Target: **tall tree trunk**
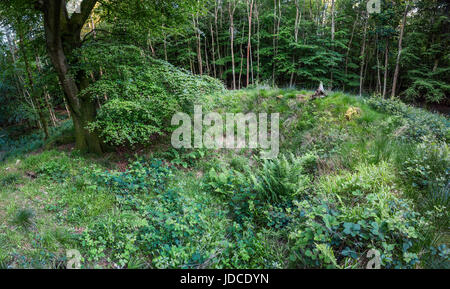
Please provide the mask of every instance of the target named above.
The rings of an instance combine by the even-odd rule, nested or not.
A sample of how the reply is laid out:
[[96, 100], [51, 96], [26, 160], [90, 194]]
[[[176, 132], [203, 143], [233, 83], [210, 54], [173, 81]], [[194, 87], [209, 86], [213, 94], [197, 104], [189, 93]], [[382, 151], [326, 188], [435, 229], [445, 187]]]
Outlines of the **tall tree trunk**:
[[[350, 39], [347, 49], [345, 61], [345, 75], [347, 78], [348, 72], [348, 64], [349, 56], [351, 48], [351, 46], [353, 42], [355, 32], [357, 23], [358, 23], [359, 17], [359, 13], [358, 13], [354, 22]], [[345, 89], [345, 83], [344, 85], [344, 91]]]
[[240, 63], [240, 70], [239, 74], [238, 89], [240, 89], [242, 88], [241, 84], [243, 68], [243, 62], [244, 58], [243, 53], [244, 33], [243, 34], [245, 27], [245, 22], [242, 22], [242, 28], [241, 39], [239, 48], [241, 60]]
[[331, 26], [331, 40], [334, 41], [335, 37], [335, 6], [335, 0], [332, 0], [331, 9], [331, 21], [332, 19]]
[[379, 50], [378, 37], [378, 33], [376, 36], [376, 49], [377, 67], [377, 89], [376, 89], [378, 94], [381, 94], [381, 76], [380, 67], [379, 52], [380, 48]]
[[201, 34], [200, 34], [198, 22], [199, 20], [198, 12], [196, 12], [196, 13], [193, 17], [194, 31], [195, 29], [197, 44], [197, 59], [198, 63], [199, 73], [201, 76], [203, 73], [203, 62], [202, 57], [201, 38]]
[[[333, 49], [334, 50], [335, 29], [335, 0], [332, 0], [331, 11], [331, 38]], [[330, 90], [334, 89], [333, 88], [333, 68], [334, 70], [333, 66], [331, 70], [330, 83]]]
[[[17, 72], [16, 67], [16, 57], [15, 53], [16, 49], [15, 44], [11, 36], [12, 35], [7, 34], [6, 37], [10, 51], [11, 56], [11, 60], [14, 68], [13, 72], [14, 76], [15, 84], [17, 91], [21, 92], [22, 95], [25, 101], [32, 107], [33, 111], [37, 112], [37, 111], [36, 107], [31, 98], [32, 97], [27, 97], [27, 93], [29, 96], [29, 92], [26, 89], [24, 84], [25, 82]], [[39, 129], [42, 128], [40, 121], [37, 121], [37, 126], [38, 124]]]
[[215, 42], [213, 24], [212, 26], [211, 18], [209, 25], [210, 23], [211, 40], [212, 56], [212, 60], [213, 74], [216, 79], [217, 76], [216, 61]]
[[389, 49], [389, 38], [386, 39], [385, 57], [384, 77], [383, 92], [383, 98], [385, 98], [387, 91], [387, 85], [388, 71], [388, 67]]
[[277, 0], [274, 0], [273, 19], [274, 17], [273, 30], [273, 50], [272, 69], [272, 85], [275, 86], [275, 60], [277, 52], [276, 47], [276, 43], [277, 35], [276, 37], [277, 32], [276, 28], [277, 22], [276, 20], [277, 16]]
[[167, 36], [165, 31], [163, 31], [163, 41], [164, 53], [165, 61], [168, 62], [167, 44]]
[[402, 44], [404, 32], [404, 30], [406, 23], [407, 15], [409, 7], [409, 5], [407, 2], [400, 30], [400, 33], [398, 47], [398, 52], [396, 61], [396, 65], [394, 75], [392, 89], [391, 98], [394, 98], [396, 94], [396, 90], [399, 72], [399, 66], [402, 50]]
[[[219, 36], [218, 17], [219, 8], [217, 4], [217, 0], [215, 0], [214, 15], [215, 28], [217, 44], [217, 53], [218, 59], [221, 59], [221, 48]], [[220, 78], [222, 78], [223, 72], [223, 68], [221, 65], [218, 67], [219, 71], [218, 73]]]
[[[259, 11], [258, 4], [256, 1], [255, 8], [255, 15], [257, 22], [257, 81], [259, 84], [260, 76], [260, 24]], [[257, 1], [259, 0], [255, 0]]]
[[363, 43], [361, 51], [361, 58], [360, 77], [360, 86], [359, 93], [360, 97], [362, 95], [363, 87], [363, 76], [365, 61], [365, 56], [366, 38], [368, 21], [368, 17], [366, 17], [364, 27]]
[[205, 43], [204, 47], [205, 59], [206, 70], [206, 74], [210, 75], [211, 71], [209, 62], [208, 49], [208, 39], [209, 38], [205, 37]]
[[230, 27], [230, 34], [231, 32], [230, 46], [232, 62], [232, 75], [233, 81], [232, 86], [235, 91], [236, 89], [236, 84], [235, 67], [234, 48], [234, 14], [236, 7], [234, 2], [233, 1], [229, 1], [229, 7]]
[[92, 31], [93, 31], [93, 36], [94, 40], [96, 38], [95, 23], [94, 19], [93, 18], [91, 14], [90, 19], [91, 23], [90, 23]]
[[250, 63], [251, 49], [251, 42], [252, 30], [252, 26], [253, 10], [254, 0], [247, 0], [248, 12], [248, 34], [247, 53], [247, 67], [246, 84], [247, 88], [249, 85]]
[[[299, 0], [295, 0], [296, 11], [296, 15], [294, 27], [294, 41], [297, 45], [298, 42], [299, 26], [301, 18], [301, 14], [299, 4]], [[293, 60], [292, 67], [293, 65], [293, 70], [291, 73], [290, 81], [290, 85], [291, 87], [293, 86], [295, 71], [295, 65], [296, 61], [295, 52], [293, 56]]]
[[274, 26], [273, 45], [274, 55], [273, 59], [273, 63], [272, 68], [273, 66], [272, 76], [273, 82], [273, 86], [275, 86], [275, 79], [276, 63], [275, 59], [277, 58], [278, 54], [278, 48], [279, 36], [281, 21], [282, 12], [281, 11], [281, 0], [274, 0]]
[[84, 0], [81, 4], [81, 13], [74, 13], [70, 19], [65, 10], [65, 1], [59, 0], [43, 0], [43, 4], [40, 8], [44, 11], [44, 26], [48, 53], [61, 83], [74, 125], [76, 142], [76, 148], [83, 151], [87, 151], [95, 153], [102, 153], [102, 144], [97, 134], [88, 130], [86, 125], [95, 120], [96, 112], [96, 102], [88, 96], [82, 96], [78, 93], [89, 85], [88, 79], [84, 73], [79, 73], [73, 76], [70, 73], [70, 67], [66, 55], [71, 54], [73, 50], [81, 46], [80, 32], [82, 28], [89, 16], [97, 1], [98, 0]]

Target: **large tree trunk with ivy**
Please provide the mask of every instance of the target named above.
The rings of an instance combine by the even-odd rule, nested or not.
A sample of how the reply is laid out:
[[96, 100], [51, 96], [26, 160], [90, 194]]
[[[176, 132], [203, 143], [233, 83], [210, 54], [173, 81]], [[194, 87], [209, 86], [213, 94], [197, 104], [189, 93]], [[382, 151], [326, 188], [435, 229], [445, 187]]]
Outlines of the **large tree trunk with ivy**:
[[81, 47], [81, 39], [80, 35], [82, 27], [89, 16], [97, 1], [98, 0], [82, 0], [80, 13], [74, 13], [70, 18], [66, 9], [66, 0], [39, 0], [39, 5], [44, 14], [44, 24], [46, 41], [48, 53], [59, 78], [74, 123], [76, 142], [76, 148], [84, 151], [96, 153], [102, 153], [102, 144], [96, 133], [90, 132], [87, 128], [88, 123], [95, 120], [96, 114], [96, 106], [95, 101], [86, 96], [80, 95], [80, 92], [89, 85], [89, 81], [86, 75], [82, 72], [72, 76], [69, 72], [70, 70], [70, 65], [67, 58], [77, 48]]

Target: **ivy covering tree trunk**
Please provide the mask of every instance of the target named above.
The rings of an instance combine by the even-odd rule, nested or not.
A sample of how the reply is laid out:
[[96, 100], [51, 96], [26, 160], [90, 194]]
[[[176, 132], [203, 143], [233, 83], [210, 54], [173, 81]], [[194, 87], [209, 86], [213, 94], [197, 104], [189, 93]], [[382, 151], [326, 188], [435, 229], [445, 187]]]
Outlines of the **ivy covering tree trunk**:
[[65, 5], [65, 1], [61, 0], [44, 0], [38, 2], [39, 6], [44, 15], [44, 23], [46, 40], [48, 53], [59, 78], [72, 118], [75, 130], [76, 148], [80, 150], [95, 153], [103, 153], [102, 144], [100, 139], [96, 133], [88, 130], [87, 125], [91, 122], [95, 121], [96, 113], [96, 104], [94, 100], [87, 96], [83, 96], [79, 93], [89, 85], [89, 81], [87, 77], [84, 73], [79, 73], [72, 75], [70, 70], [71, 64], [76, 64], [76, 59], [71, 63], [68, 62], [68, 56], [73, 54], [74, 50], [81, 47], [81, 29], [88, 18], [97, 1], [98, 0], [86, 0], [82, 1], [80, 13], [75, 13], [71, 16], [68, 15]]

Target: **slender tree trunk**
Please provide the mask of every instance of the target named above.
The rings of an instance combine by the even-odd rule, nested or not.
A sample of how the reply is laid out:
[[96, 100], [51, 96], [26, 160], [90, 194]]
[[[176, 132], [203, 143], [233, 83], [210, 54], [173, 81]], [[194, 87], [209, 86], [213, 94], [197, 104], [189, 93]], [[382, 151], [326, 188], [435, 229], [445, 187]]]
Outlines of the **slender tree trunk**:
[[[10, 49], [11, 59], [14, 69], [13, 71], [15, 83], [17, 89], [22, 95], [25, 101], [32, 107], [33, 111], [37, 112], [37, 111], [36, 107], [31, 98], [32, 97], [27, 97], [27, 93], [29, 96], [29, 92], [26, 89], [24, 84], [25, 82], [21, 77], [16, 71], [16, 62], [17, 62], [15, 52], [16, 49], [15, 44], [12, 38], [11, 39], [11, 35], [7, 34], [6, 36], [9, 48]], [[40, 130], [42, 127], [40, 121], [36, 121], [39, 128]]]
[[399, 66], [402, 50], [402, 44], [404, 32], [404, 30], [406, 23], [407, 15], [409, 7], [409, 4], [406, 4], [406, 6], [400, 30], [400, 33], [398, 47], [398, 52], [396, 61], [396, 65], [394, 75], [392, 89], [391, 98], [394, 98], [396, 94], [396, 90], [399, 72]]
[[386, 39], [385, 57], [385, 67], [384, 76], [383, 93], [383, 98], [387, 97], [386, 96], [387, 90], [387, 86], [388, 70], [388, 66], [389, 48], [389, 38]]
[[149, 31], [148, 38], [148, 44], [153, 57], [155, 58], [156, 56], [155, 50], [153, 45], [152, 40], [151, 31]]
[[277, 0], [274, 0], [273, 19], [274, 17], [273, 30], [273, 51], [272, 70], [272, 86], [275, 86], [275, 59], [277, 56], [276, 43], [277, 35], [276, 37], [277, 32], [276, 28], [277, 20], [276, 22], [277, 14]]
[[273, 42], [274, 58], [272, 68], [273, 66], [272, 76], [273, 82], [273, 86], [275, 86], [275, 82], [276, 74], [275, 76], [276, 67], [276, 63], [275, 59], [277, 58], [278, 54], [278, 48], [279, 36], [281, 21], [282, 12], [281, 11], [281, 0], [274, 0], [274, 29]]
[[[335, 29], [335, 0], [332, 0], [331, 11], [331, 38], [333, 49], [334, 50]], [[331, 70], [330, 83], [330, 90], [334, 89], [333, 88], [333, 71], [334, 67], [333, 66]]]
[[432, 72], [436, 72], [437, 69], [439, 64], [439, 59], [437, 59], [439, 58], [435, 59], [433, 68]]
[[[51, 104], [51, 98], [47, 90], [47, 88], [44, 84], [44, 97], [49, 113], [50, 117], [52, 121], [53, 126], [56, 126], [57, 120], [55, 115], [53, 106]], [[41, 64], [39, 56], [36, 56], [36, 65], [39, 73], [41, 73]]]
[[361, 58], [360, 77], [360, 89], [359, 93], [360, 97], [362, 95], [363, 87], [363, 76], [365, 61], [365, 54], [366, 40], [367, 28], [368, 22], [368, 18], [366, 18], [365, 21], [364, 28], [363, 43], [361, 51]]
[[217, 76], [216, 63], [216, 59], [215, 44], [214, 31], [213, 26], [211, 20], [210, 21], [209, 25], [210, 23], [211, 40], [212, 56], [212, 60], [213, 74], [216, 79]]
[[[301, 18], [301, 14], [299, 4], [299, 0], [295, 0], [296, 11], [296, 15], [294, 27], [294, 40], [297, 45], [298, 42], [299, 26]], [[292, 66], [293, 64], [293, 70], [291, 73], [290, 81], [290, 85], [291, 87], [293, 86], [295, 71], [295, 65], [296, 61], [295, 52], [293, 56], [293, 61]]]
[[25, 49], [24, 44], [24, 37], [23, 33], [21, 29], [19, 29], [19, 48], [22, 54], [24, 61], [31, 93], [30, 94], [33, 101], [36, 107], [37, 112], [44, 132], [44, 138], [45, 140], [49, 138], [48, 124], [43, 109], [41, 101], [37, 95], [37, 91], [35, 88], [30, 65]]
[[378, 34], [377, 33], [376, 40], [376, 49], [377, 67], [377, 93], [380, 94], [381, 94], [381, 76], [380, 67], [379, 52], [380, 48], [379, 50], [378, 38]]
[[94, 40], [96, 38], [95, 23], [94, 19], [93, 18], [91, 14], [90, 19], [91, 23], [89, 24], [91, 24], [91, 28], [93, 32], [93, 36]]
[[[259, 12], [258, 3], [256, 3], [255, 6], [255, 15], [257, 22], [257, 81], [259, 84], [260, 78], [260, 23]], [[259, 0], [255, 0], [257, 1]]]
[[210, 75], [211, 70], [210, 68], [208, 52], [208, 39], [209, 38], [205, 37], [205, 43], [204, 47], [205, 59], [206, 70], [206, 74]]
[[[214, 15], [215, 28], [217, 44], [217, 53], [218, 59], [221, 59], [221, 48], [219, 36], [218, 17], [219, 8], [217, 5], [217, 0], [215, 0]], [[219, 71], [219, 77], [222, 78], [223, 74], [223, 67], [221, 66], [218, 67]]]
[[335, 12], [335, 0], [332, 0], [331, 11], [331, 17], [332, 21], [331, 26], [331, 40], [334, 41], [335, 37], [335, 14], [334, 16]]
[[240, 89], [242, 88], [241, 84], [243, 68], [243, 62], [244, 58], [243, 53], [244, 33], [243, 34], [245, 27], [245, 22], [243, 22], [242, 25], [242, 29], [240, 45], [240, 58], [241, 56], [240, 67], [239, 78], [238, 85], [238, 89]]
[[202, 54], [201, 41], [201, 37], [199, 29], [198, 21], [198, 11], [196, 15], [193, 15], [193, 19], [194, 29], [196, 34], [197, 44], [197, 59], [198, 63], [199, 73], [201, 76], [203, 73], [203, 65]]
[[230, 46], [232, 62], [232, 75], [233, 81], [232, 86], [235, 91], [236, 89], [236, 84], [235, 67], [234, 48], [234, 14], [236, 7], [234, 2], [233, 1], [229, 1], [229, 7], [230, 27], [230, 34], [231, 32]]
[[247, 0], [247, 5], [249, 6], [248, 11], [248, 34], [247, 53], [247, 67], [246, 84], [247, 88], [249, 85], [250, 63], [251, 49], [251, 42], [252, 30], [252, 26], [253, 10], [254, 0]]
[[[348, 74], [348, 66], [349, 56], [350, 52], [354, 37], [356, 26], [358, 22], [359, 17], [359, 13], [358, 13], [354, 22], [352, 30], [351, 36], [347, 49], [345, 61], [345, 74], [346, 78]], [[344, 85], [344, 91], [345, 89], [345, 83]]]
[[167, 44], [167, 38], [165, 30], [163, 33], [163, 41], [164, 53], [165, 61], [168, 62]]

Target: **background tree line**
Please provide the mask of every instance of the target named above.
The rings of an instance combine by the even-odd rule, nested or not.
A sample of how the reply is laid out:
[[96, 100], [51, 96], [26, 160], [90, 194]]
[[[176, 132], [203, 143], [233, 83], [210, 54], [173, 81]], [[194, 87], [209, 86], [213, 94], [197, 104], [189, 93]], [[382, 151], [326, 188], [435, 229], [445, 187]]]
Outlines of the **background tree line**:
[[199, 74], [205, 73], [224, 80], [229, 88], [237, 89], [263, 82], [273, 85], [315, 88], [321, 80], [330, 88], [358, 93], [377, 93], [384, 97], [399, 96], [409, 101], [447, 102], [449, 74], [448, 70], [449, 52], [448, 3], [444, 1], [415, 1], [381, 0], [381, 14], [367, 14], [366, 1], [347, 0], [210, 0], [204, 9], [193, 11], [191, 25], [181, 30], [163, 30], [158, 34], [151, 34], [147, 41], [148, 47], [155, 56]]
[[[81, 92], [113, 70], [106, 67], [113, 65], [97, 61], [95, 67], [85, 61], [90, 57], [82, 57], [78, 49], [92, 47], [93, 43], [131, 45], [138, 47], [155, 58], [165, 60], [196, 75], [208, 75], [222, 80], [228, 88], [235, 89], [264, 84], [285, 87], [316, 88], [320, 80], [330, 89], [362, 94], [377, 94], [385, 98], [396, 97], [409, 102], [448, 104], [449, 82], [449, 4], [443, 0], [381, 0], [381, 13], [368, 15], [365, 0], [264, 0], [118, 1], [114, 0], [94, 1], [83, 1], [84, 9], [80, 17], [65, 16], [67, 23], [49, 25], [54, 2], [64, 8], [66, 1], [19, 1], [3, 1], [0, 5], [0, 67], [2, 75], [0, 79], [0, 122], [2, 126], [22, 124], [30, 128], [39, 126], [48, 138], [48, 127], [57, 124], [56, 108], [72, 116], [81, 147], [92, 146], [94, 151], [101, 151], [98, 141], [88, 144], [92, 136], [84, 128], [86, 124], [94, 121], [98, 110], [108, 99], [108, 89], [97, 100], [83, 99]], [[52, 56], [49, 44], [49, 32], [59, 30], [68, 65], [64, 69], [58, 68], [57, 53]], [[64, 86], [67, 82], [73, 75], [74, 85]]]

